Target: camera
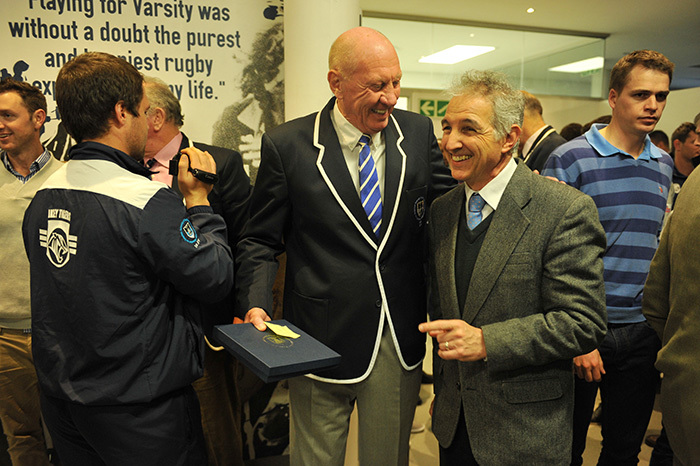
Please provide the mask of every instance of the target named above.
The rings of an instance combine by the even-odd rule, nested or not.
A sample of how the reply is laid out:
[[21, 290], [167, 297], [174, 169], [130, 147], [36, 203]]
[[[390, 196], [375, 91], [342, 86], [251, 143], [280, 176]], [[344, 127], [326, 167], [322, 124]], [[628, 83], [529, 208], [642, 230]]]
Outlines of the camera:
[[[188, 171], [196, 178], [204, 183], [213, 184], [217, 182], [219, 178], [217, 174], [198, 169], [192, 169], [189, 163], [189, 156], [188, 158]], [[183, 154], [179, 152], [169, 161], [169, 174], [173, 176], [173, 177], [177, 177], [179, 172], [179, 160]]]

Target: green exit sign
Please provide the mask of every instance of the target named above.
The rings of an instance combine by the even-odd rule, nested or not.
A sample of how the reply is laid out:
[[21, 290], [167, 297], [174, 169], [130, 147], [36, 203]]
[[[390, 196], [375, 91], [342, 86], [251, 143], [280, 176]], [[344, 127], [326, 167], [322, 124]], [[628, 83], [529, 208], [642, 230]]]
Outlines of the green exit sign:
[[449, 103], [449, 101], [441, 100], [437, 100], [437, 111], [436, 116], [439, 117], [444, 117], [446, 112], [447, 107]]
[[420, 114], [431, 117], [435, 116], [435, 112], [436, 106], [435, 100], [431, 100], [421, 99], [420, 102]]
[[445, 115], [446, 111], [449, 101], [444, 100], [426, 99], [420, 99], [420, 106], [419, 110], [421, 115], [432, 117], [442, 117]]

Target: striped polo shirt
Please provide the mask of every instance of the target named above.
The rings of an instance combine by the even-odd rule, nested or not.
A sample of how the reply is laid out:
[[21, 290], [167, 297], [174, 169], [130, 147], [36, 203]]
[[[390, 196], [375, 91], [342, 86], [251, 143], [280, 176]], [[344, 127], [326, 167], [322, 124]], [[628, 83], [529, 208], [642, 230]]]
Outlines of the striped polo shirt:
[[673, 171], [673, 162], [669, 155], [659, 149], [646, 137], [643, 151], [637, 159], [613, 146], [598, 132], [607, 125], [595, 124], [587, 133], [557, 148], [546, 162], [542, 175], [555, 177], [591, 196], [597, 205], [599, 217], [607, 238], [607, 246], [604, 258], [606, 295], [609, 323], [637, 323], [645, 320], [641, 310], [642, 293], [650, 264], [657, 247]]

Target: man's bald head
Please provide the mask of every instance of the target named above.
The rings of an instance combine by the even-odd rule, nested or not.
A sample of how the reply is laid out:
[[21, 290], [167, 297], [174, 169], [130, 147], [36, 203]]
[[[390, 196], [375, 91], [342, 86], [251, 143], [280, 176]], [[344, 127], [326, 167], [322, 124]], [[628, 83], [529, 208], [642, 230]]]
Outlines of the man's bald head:
[[343, 75], [348, 76], [352, 74], [357, 68], [359, 63], [366, 57], [371, 57], [375, 56], [377, 52], [385, 53], [388, 49], [395, 55], [396, 53], [392, 44], [384, 35], [373, 29], [366, 27], [356, 27], [345, 32], [338, 37], [331, 46], [329, 54], [329, 70], [336, 70]]
[[401, 71], [398, 57], [392, 44], [384, 35], [372, 29], [364, 27], [358, 27], [349, 30], [340, 35], [332, 45], [329, 55], [328, 83], [336, 99], [337, 108], [350, 123], [363, 133], [371, 136], [381, 131], [386, 127], [400, 94]]

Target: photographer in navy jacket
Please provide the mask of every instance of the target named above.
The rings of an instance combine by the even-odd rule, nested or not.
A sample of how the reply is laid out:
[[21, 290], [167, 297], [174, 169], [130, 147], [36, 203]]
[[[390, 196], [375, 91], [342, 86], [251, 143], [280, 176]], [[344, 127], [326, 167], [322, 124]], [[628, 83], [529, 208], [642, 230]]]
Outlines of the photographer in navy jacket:
[[110, 54], [90, 52], [80, 55], [63, 66], [56, 81], [56, 101], [66, 129], [78, 144], [71, 149], [69, 162], [46, 181], [27, 210], [23, 226], [24, 243], [30, 261], [33, 351], [42, 397], [42, 411], [60, 457], [65, 464], [206, 465], [198, 402], [190, 383], [202, 375], [203, 341], [201, 333], [201, 303], [219, 300], [228, 294], [233, 283], [233, 266], [224, 220], [213, 212], [206, 197], [212, 187], [194, 177], [190, 169], [217, 171], [212, 156], [195, 148], [185, 149], [179, 163], [179, 184], [186, 203], [166, 185], [150, 181], [150, 172], [138, 162], [143, 158], [148, 128], [146, 116], [150, 104], [143, 90], [143, 77], [131, 64]]

